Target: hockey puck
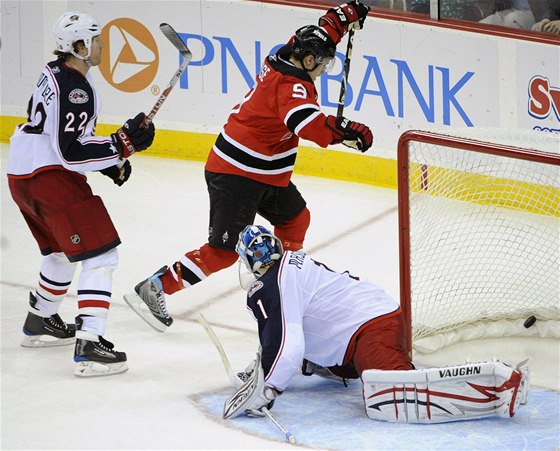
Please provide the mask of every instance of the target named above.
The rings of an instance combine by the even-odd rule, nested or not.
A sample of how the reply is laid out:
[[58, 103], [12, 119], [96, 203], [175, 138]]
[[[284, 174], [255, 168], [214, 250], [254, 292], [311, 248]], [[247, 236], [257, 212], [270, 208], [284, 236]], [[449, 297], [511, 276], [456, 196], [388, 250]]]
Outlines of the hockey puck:
[[536, 321], [536, 317], [532, 315], [526, 319], [523, 324], [525, 328], [530, 328]]

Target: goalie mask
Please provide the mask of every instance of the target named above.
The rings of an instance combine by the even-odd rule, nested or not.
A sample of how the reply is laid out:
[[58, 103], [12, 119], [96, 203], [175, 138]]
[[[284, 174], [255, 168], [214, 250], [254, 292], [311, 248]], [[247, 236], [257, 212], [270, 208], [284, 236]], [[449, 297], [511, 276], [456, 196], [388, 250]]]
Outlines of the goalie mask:
[[305, 56], [312, 54], [316, 60], [315, 66], [310, 70], [305, 69], [309, 72], [314, 70], [319, 64], [326, 64], [325, 72], [328, 72], [333, 64], [336, 53], [336, 45], [332, 39], [324, 29], [320, 27], [312, 25], [308, 25], [301, 28], [296, 31], [292, 45], [292, 55], [300, 62]]
[[269, 267], [283, 255], [283, 248], [280, 240], [264, 227], [257, 225], [249, 225], [240, 233], [238, 242], [236, 246], [236, 251], [241, 260], [249, 271], [257, 278], [263, 275]]
[[[55, 37], [57, 50], [64, 53], [69, 53], [78, 58], [87, 61], [91, 53], [91, 47], [93, 38], [101, 34], [102, 29], [97, 20], [88, 14], [78, 11], [64, 13], [56, 22], [53, 28], [53, 33]], [[83, 41], [88, 53], [85, 57], [81, 56], [74, 51], [74, 42]]]

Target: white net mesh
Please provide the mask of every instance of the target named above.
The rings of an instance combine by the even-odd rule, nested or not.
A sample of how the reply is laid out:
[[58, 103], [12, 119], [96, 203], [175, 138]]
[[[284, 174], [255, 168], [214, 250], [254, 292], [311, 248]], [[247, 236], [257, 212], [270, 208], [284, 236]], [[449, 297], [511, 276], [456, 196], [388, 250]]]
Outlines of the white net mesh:
[[[475, 148], [459, 149], [413, 140], [408, 147], [409, 168], [410, 286], [413, 343], [416, 349], [433, 350], [459, 340], [521, 333], [559, 336], [560, 304], [560, 173], [560, 156], [555, 165], [515, 159], [516, 150], [512, 148], [510, 157], [482, 153]], [[494, 143], [523, 145], [524, 148], [560, 155], [560, 136], [500, 131], [487, 139]], [[537, 317], [536, 325], [529, 328], [515, 326], [512, 322], [525, 320], [531, 316]], [[476, 140], [482, 140], [481, 131], [477, 130]]]

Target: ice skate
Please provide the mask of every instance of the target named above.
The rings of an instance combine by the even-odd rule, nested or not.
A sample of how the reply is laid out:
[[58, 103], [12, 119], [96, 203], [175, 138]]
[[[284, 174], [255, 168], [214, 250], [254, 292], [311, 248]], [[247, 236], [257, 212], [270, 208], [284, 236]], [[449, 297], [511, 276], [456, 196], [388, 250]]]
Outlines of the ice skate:
[[128, 369], [126, 353], [115, 351], [113, 344], [102, 337], [85, 332], [80, 334], [83, 338], [77, 338], [76, 341], [74, 360], [77, 364], [73, 374], [79, 377], [87, 377], [104, 376], [126, 372]]
[[167, 266], [164, 266], [153, 275], [147, 279], [139, 283], [135, 288], [135, 293], [131, 293], [124, 295], [124, 300], [141, 318], [153, 328], [160, 332], [164, 332], [173, 322], [173, 318], [168, 314], [165, 300], [165, 296], [160, 278], [167, 270]]
[[[22, 347], [47, 347], [67, 345], [73, 344], [75, 340], [75, 332], [76, 328], [74, 324], [66, 324], [57, 313], [48, 317], [43, 317], [29, 311], [23, 327], [23, 332], [25, 336], [21, 343]], [[37, 301], [34, 295], [30, 292], [29, 302], [33, 309]]]

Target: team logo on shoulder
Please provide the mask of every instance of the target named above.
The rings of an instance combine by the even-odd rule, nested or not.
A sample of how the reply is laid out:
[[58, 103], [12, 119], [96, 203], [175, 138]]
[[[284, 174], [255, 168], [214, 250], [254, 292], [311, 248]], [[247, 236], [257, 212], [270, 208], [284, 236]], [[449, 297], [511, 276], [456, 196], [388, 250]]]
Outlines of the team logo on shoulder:
[[54, 74], [56, 74], [60, 72], [60, 68], [57, 66], [56, 66], [52, 68], [51, 71]]
[[75, 244], [79, 244], [81, 240], [80, 236], [77, 234], [75, 234], [70, 237], [72, 243]]
[[263, 282], [257, 280], [251, 285], [248, 291], [248, 297], [250, 297], [254, 295], [254, 293], [255, 293], [264, 286]]
[[78, 104], [83, 104], [88, 102], [89, 100], [89, 96], [84, 90], [77, 88], [73, 90], [70, 93], [68, 98], [71, 103]]

